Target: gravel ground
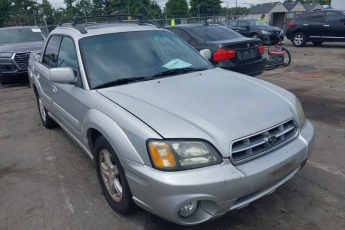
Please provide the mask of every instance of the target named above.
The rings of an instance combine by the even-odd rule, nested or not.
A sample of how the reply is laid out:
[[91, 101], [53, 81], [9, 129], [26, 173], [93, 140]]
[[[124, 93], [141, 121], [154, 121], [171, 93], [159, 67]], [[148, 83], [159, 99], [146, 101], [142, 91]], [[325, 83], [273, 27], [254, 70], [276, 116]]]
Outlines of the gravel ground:
[[[167, 222], [140, 209], [130, 216], [121, 216], [112, 211], [101, 194], [93, 164], [76, 144], [60, 129], [46, 130], [41, 124], [32, 90], [26, 86], [0, 87], [0, 229], [174, 229], [184, 228]], [[306, 116], [312, 120], [316, 129], [316, 141], [313, 153], [305, 167], [296, 177], [285, 184], [274, 193], [259, 200], [240, 210], [231, 212], [219, 219], [186, 229], [345, 229], [345, 103], [345, 45], [337, 44], [327, 44], [321, 47], [294, 48], [288, 45], [293, 57], [293, 62], [290, 67], [267, 72], [260, 78], [281, 86], [295, 93], [300, 99], [305, 109]]]

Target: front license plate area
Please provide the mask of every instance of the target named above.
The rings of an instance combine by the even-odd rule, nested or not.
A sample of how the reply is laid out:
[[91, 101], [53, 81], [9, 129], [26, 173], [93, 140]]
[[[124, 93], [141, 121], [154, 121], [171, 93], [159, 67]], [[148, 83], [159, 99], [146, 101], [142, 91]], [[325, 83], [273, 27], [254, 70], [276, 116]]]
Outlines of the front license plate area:
[[293, 162], [290, 162], [286, 164], [269, 174], [270, 179], [273, 180], [277, 180], [285, 176], [290, 172], [293, 170], [293, 166], [294, 166]]

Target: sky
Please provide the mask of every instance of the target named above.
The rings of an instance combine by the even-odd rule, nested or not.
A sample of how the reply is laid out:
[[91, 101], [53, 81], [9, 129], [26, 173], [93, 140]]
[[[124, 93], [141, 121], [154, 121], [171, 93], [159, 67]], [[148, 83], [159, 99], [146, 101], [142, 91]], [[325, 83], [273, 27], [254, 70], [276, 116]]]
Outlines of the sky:
[[[238, 5], [241, 6], [245, 6], [249, 7], [251, 3], [252, 4], [259, 4], [261, 3], [274, 2], [279, 0], [237, 0], [238, 2]], [[49, 0], [53, 6], [55, 8], [64, 7], [64, 3], [63, 0]], [[235, 2], [236, 0], [222, 0], [223, 1], [223, 5], [224, 7], [228, 4], [229, 7], [233, 7], [235, 6]], [[167, 0], [155, 0], [162, 8], [164, 7]], [[37, 1], [41, 2], [40, 0]]]

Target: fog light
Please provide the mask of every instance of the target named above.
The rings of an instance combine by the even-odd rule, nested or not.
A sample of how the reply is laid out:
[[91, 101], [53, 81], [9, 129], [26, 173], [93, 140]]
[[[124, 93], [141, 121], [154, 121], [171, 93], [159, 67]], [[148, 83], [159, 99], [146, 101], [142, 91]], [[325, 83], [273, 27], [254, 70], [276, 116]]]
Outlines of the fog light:
[[178, 213], [180, 216], [185, 218], [191, 216], [196, 210], [198, 206], [198, 201], [194, 201], [192, 202], [191, 202], [185, 205], [180, 209]]

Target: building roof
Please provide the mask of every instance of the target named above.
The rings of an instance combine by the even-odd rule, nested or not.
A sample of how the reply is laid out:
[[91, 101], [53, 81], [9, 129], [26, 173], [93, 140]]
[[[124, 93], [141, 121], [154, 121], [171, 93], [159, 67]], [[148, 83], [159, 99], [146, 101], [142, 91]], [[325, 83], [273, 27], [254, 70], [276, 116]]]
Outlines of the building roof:
[[298, 1], [295, 1], [291, 2], [284, 2], [283, 4], [285, 8], [289, 11], [290, 11], [300, 2]]
[[253, 6], [250, 10], [250, 14], [261, 14], [270, 12], [273, 8], [279, 4], [282, 4], [279, 2], [273, 2], [271, 3], [260, 4]]
[[303, 5], [307, 12], [308, 11], [312, 11], [315, 7], [319, 7], [321, 10], [322, 6], [318, 3], [304, 3]]

